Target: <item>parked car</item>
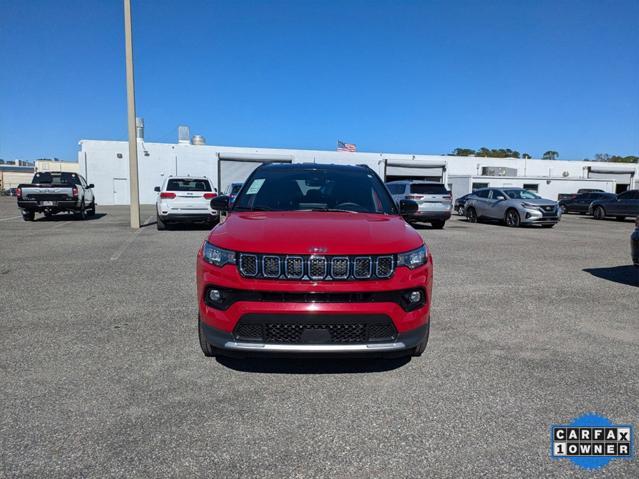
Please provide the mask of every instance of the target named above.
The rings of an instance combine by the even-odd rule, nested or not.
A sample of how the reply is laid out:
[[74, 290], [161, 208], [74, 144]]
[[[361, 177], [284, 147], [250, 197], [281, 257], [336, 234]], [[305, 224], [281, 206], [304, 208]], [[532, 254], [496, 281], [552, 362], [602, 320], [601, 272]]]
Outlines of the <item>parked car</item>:
[[618, 220], [623, 221], [628, 216], [639, 216], [639, 190], [629, 190], [613, 197], [596, 200], [591, 203], [589, 209], [589, 214], [592, 214], [594, 218], [600, 220], [609, 217], [614, 217]]
[[230, 183], [227, 187], [224, 193], [224, 195], [228, 196], [231, 205], [234, 202], [237, 195], [241, 189], [244, 183], [238, 182], [234, 182], [236, 183]]
[[232, 206], [227, 195], [212, 199], [212, 208], [229, 212], [227, 219], [212, 230], [198, 253], [196, 278], [199, 312], [199, 341], [204, 355], [245, 354], [307, 354], [420, 355], [425, 349], [429, 335], [433, 266], [431, 255], [421, 236], [413, 228], [407, 228], [402, 216], [417, 211], [417, 203], [402, 199], [397, 206], [376, 172], [366, 166], [300, 164], [262, 164], [250, 176]]
[[31, 184], [20, 184], [16, 189], [17, 205], [21, 210], [24, 221], [33, 221], [36, 213], [42, 213], [47, 217], [62, 212], [73, 212], [80, 219], [85, 219], [90, 215], [94, 215], [96, 206], [93, 191], [94, 184], [87, 184], [86, 180], [79, 174], [67, 172], [37, 172], [33, 177]]
[[639, 216], [636, 217], [635, 223], [635, 227], [634, 231], [631, 235], [631, 256], [635, 267], [639, 267]]
[[559, 201], [564, 200], [569, 200], [574, 198], [578, 195], [588, 193], [605, 193], [605, 191], [600, 189], [586, 188], [580, 188], [576, 193], [572, 193], [568, 194], [562, 193], [558, 194], [558, 199]]
[[596, 200], [601, 199], [608, 199], [616, 197], [614, 193], [596, 192], [594, 193], [584, 193], [578, 194], [569, 199], [563, 199], [559, 201], [559, 205], [562, 210], [562, 213], [574, 213], [587, 214], [591, 203]]
[[475, 191], [473, 197], [467, 201], [465, 209], [467, 220], [474, 223], [480, 220], [491, 220], [504, 221], [507, 226], [516, 227], [527, 224], [539, 224], [547, 228], [551, 228], [560, 221], [561, 213], [558, 203], [552, 200], [542, 198], [528, 190], [521, 188], [484, 188]]
[[454, 209], [457, 213], [457, 214], [461, 216], [465, 216], [465, 205], [467, 201], [473, 194], [474, 193], [469, 193], [467, 194], [462, 196], [456, 199], [454, 203]]
[[415, 201], [418, 205], [418, 211], [404, 217], [408, 222], [429, 222], [434, 228], [439, 229], [443, 228], [447, 220], [450, 219], [452, 212], [452, 198], [451, 194], [442, 183], [425, 181], [402, 180], [385, 183], [391, 193], [396, 203], [404, 199]]
[[213, 226], [219, 219], [219, 212], [210, 208], [210, 201], [218, 195], [211, 186], [210, 181], [205, 177], [174, 177], [170, 176], [164, 181], [162, 186], [155, 187], [155, 191], [159, 193], [156, 202], [157, 230], [165, 230], [170, 224], [185, 223], [206, 223]]

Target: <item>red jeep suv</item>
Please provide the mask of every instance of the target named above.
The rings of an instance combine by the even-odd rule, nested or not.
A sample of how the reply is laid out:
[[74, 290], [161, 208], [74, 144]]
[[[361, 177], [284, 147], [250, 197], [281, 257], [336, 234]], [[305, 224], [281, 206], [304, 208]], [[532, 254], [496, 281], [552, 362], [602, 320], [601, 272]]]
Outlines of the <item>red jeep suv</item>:
[[197, 255], [197, 290], [199, 305], [199, 340], [205, 356], [265, 353], [280, 355], [297, 354], [334, 354], [421, 355], [428, 341], [433, 273], [432, 257], [421, 237], [401, 216], [415, 212], [417, 204], [405, 199], [397, 205], [376, 173], [367, 166], [304, 164], [264, 164], [249, 176], [231, 207], [227, 196], [219, 196], [211, 201], [212, 209], [229, 212], [227, 219], [212, 230]]

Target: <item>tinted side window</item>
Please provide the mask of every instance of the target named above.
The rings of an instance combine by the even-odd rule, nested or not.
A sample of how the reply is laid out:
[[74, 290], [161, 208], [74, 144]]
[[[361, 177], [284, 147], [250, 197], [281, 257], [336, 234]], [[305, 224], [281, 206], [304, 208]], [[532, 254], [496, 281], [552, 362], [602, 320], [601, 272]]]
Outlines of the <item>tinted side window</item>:
[[618, 197], [619, 200], [625, 200], [632, 199], [633, 191], [626, 191], [626, 192], [619, 194]]
[[479, 191], [475, 191], [474, 194], [476, 197], [483, 198], [488, 198], [488, 195], [490, 190], [477, 190]]
[[404, 185], [400, 184], [388, 184], [387, 186], [392, 195], [402, 194], [404, 190]]

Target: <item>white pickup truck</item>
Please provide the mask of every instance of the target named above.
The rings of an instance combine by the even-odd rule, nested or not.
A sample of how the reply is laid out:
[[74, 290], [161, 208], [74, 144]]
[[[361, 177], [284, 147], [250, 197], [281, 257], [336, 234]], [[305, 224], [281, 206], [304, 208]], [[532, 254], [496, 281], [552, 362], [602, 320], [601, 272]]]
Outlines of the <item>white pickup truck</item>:
[[79, 219], [86, 219], [90, 215], [95, 215], [95, 200], [92, 189], [94, 185], [88, 184], [84, 178], [78, 174], [67, 172], [39, 172], [34, 175], [31, 184], [20, 184], [16, 190], [17, 202], [18, 206], [22, 211], [24, 221], [33, 221], [36, 213], [43, 213], [47, 217], [60, 212], [74, 212]]

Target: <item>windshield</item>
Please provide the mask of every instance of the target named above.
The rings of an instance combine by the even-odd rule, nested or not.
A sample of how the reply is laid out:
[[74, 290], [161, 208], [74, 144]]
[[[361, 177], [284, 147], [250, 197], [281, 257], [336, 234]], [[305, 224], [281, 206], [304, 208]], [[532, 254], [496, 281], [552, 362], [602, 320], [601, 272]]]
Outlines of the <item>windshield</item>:
[[243, 190], [236, 200], [234, 210], [249, 211], [253, 210], [280, 211], [312, 210], [317, 211], [346, 211], [385, 214], [395, 214], [396, 210], [392, 199], [377, 176], [372, 172], [364, 170], [335, 169], [268, 168], [257, 170], [248, 181], [248, 187]]
[[514, 199], [539, 199], [540, 197], [531, 192], [527, 190], [521, 189], [509, 189], [507, 190], [503, 190], [508, 197]]
[[235, 195], [239, 192], [243, 185], [242, 183], [238, 184], [233, 184], [231, 187], [230, 193], [231, 195]]
[[211, 187], [209, 182], [205, 179], [170, 179], [167, 184], [166, 191], [171, 191], [186, 192], [190, 191], [194, 192], [211, 191]]

